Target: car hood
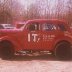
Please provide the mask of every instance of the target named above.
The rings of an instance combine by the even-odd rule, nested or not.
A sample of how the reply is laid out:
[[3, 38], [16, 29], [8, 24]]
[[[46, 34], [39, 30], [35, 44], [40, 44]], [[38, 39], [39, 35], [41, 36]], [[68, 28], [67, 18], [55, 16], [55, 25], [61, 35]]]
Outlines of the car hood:
[[12, 36], [16, 36], [16, 37], [22, 34], [22, 30], [20, 29], [3, 29], [1, 30], [0, 31], [0, 37], [7, 36], [11, 37]]
[[0, 29], [0, 32], [21, 32], [23, 30], [21, 29]]

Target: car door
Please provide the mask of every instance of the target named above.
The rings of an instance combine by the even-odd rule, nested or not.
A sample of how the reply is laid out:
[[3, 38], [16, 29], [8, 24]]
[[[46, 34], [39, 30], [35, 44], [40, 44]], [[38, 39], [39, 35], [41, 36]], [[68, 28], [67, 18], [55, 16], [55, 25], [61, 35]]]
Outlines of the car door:
[[23, 41], [24, 41], [25, 45], [24, 43], [24, 48], [30, 50], [28, 49], [33, 50], [39, 50], [41, 47], [40, 34], [41, 34], [40, 31], [40, 24], [36, 22], [30, 22], [32, 23], [28, 23], [26, 26], [26, 28], [24, 32], [24, 37], [25, 37]]
[[41, 29], [42, 27], [42, 33], [41, 31], [42, 35], [41, 33], [42, 39], [41, 43], [42, 41], [41, 46], [44, 51], [45, 50], [51, 50], [51, 48], [53, 44], [53, 43], [55, 40], [57, 31], [56, 28], [57, 28], [55, 24], [51, 23], [43, 23]]

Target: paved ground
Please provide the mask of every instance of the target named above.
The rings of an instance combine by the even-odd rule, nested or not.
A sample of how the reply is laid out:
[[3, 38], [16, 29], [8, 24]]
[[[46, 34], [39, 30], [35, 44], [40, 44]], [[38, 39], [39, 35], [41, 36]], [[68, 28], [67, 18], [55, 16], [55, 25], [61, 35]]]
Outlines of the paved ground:
[[0, 72], [72, 72], [72, 61], [59, 61], [55, 59], [52, 57], [48, 57], [48, 58], [44, 56], [42, 57], [22, 57], [18, 56], [20, 57], [15, 57], [14, 59], [10, 60], [4, 60], [0, 59]]

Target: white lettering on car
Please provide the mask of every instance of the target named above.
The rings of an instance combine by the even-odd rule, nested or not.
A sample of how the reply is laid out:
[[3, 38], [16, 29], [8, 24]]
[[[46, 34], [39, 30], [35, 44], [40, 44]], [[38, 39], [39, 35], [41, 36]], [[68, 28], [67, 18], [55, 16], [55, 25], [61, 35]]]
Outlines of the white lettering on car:
[[[39, 42], [41, 39], [38, 34], [30, 34], [29, 32], [28, 37], [28, 42]], [[43, 41], [52, 41], [55, 37], [55, 35], [43, 35], [42, 37]]]
[[54, 39], [55, 37], [55, 35], [43, 35], [43, 41], [50, 41]]
[[38, 42], [40, 40], [36, 37], [38, 37], [38, 34], [30, 34], [29, 32], [28, 37], [28, 42], [33, 41], [34, 42]]
[[37, 38], [38, 34], [32, 34], [33, 38], [33, 41], [36, 42], [37, 40]]
[[30, 34], [28, 34], [28, 42], [30, 42]]

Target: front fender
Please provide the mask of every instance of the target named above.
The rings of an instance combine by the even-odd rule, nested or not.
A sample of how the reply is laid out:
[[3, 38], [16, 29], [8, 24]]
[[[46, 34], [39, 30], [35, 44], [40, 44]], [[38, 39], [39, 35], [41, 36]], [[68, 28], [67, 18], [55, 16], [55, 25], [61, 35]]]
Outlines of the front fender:
[[5, 41], [5, 40], [11, 42], [14, 46], [14, 50], [16, 51], [20, 50], [21, 46], [20, 48], [21, 45], [20, 45], [18, 40], [16, 39], [14, 39], [14, 37], [2, 36], [4, 37], [0, 37], [0, 42]]

